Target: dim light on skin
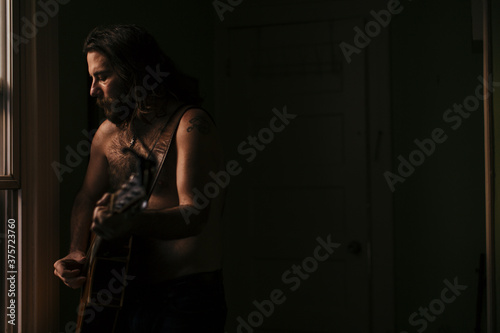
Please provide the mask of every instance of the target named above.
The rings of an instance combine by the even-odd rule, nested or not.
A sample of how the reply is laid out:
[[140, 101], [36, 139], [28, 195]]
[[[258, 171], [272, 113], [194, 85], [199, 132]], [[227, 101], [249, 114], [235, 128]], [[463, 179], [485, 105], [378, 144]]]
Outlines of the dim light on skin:
[[92, 79], [92, 83], [90, 91], [90, 96], [98, 98], [118, 98], [119, 96], [122, 85], [120, 79], [110, 64], [106, 56], [96, 51], [92, 51], [87, 54], [88, 71], [90, 76]]
[[[147, 91], [156, 89], [171, 73], [161, 71], [160, 64], [157, 64], [155, 68], [148, 66], [145, 69], [147, 73], [142, 80], [142, 84], [134, 87], [131, 95], [123, 93], [119, 79], [114, 77], [114, 72], [112, 77], [106, 77], [107, 72], [99, 73], [106, 69], [110, 69], [105, 57], [96, 52], [90, 52], [87, 56], [93, 66], [89, 66], [89, 74], [93, 79], [92, 86], [90, 92], [91, 96], [103, 99], [103, 107], [107, 107], [107, 112], [113, 115], [118, 122], [122, 121], [128, 117], [130, 111], [136, 107], [136, 103], [142, 101], [147, 95]], [[97, 128], [90, 131], [82, 128], [83, 139], [79, 141], [77, 145], [72, 147], [68, 145], [65, 148], [66, 152], [64, 164], [54, 160], [51, 165], [59, 181], [63, 182], [63, 174], [70, 173], [84, 161], [84, 158], [90, 154], [91, 144], [93, 137], [97, 131]], [[111, 102], [106, 102], [104, 98], [108, 98]], [[105, 122], [102, 118], [100, 123]]]

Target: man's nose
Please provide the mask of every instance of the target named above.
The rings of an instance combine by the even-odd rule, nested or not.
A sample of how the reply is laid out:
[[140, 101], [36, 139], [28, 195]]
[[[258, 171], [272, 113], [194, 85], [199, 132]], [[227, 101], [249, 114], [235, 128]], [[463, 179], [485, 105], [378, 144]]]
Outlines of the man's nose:
[[102, 93], [102, 92], [99, 87], [96, 83], [94, 79], [93, 81], [90, 90], [90, 95], [93, 97], [99, 97]]

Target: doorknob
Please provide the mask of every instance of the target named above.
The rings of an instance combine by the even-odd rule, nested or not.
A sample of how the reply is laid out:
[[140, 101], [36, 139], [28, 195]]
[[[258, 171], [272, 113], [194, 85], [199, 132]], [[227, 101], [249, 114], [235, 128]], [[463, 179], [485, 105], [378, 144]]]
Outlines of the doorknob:
[[357, 255], [361, 252], [362, 248], [360, 242], [356, 241], [351, 241], [348, 245], [347, 247], [348, 251], [352, 254]]

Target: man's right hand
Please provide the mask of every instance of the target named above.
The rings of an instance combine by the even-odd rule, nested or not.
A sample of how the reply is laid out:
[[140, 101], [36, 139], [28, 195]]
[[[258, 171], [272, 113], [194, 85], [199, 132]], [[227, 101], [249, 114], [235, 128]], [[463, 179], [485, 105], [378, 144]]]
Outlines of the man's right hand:
[[74, 289], [80, 288], [85, 282], [86, 277], [81, 275], [81, 270], [86, 260], [85, 254], [81, 251], [77, 251], [69, 253], [66, 257], [59, 260], [54, 263], [54, 274], [62, 280], [64, 284]]

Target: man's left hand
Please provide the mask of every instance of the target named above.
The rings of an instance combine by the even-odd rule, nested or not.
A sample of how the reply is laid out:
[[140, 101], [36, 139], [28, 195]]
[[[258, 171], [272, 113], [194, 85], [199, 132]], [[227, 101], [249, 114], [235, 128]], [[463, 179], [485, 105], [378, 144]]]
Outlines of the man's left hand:
[[129, 236], [131, 235], [133, 226], [135, 221], [133, 215], [129, 213], [114, 214], [110, 209], [109, 205], [111, 197], [111, 193], [106, 193], [97, 203], [94, 210], [93, 219], [91, 230], [101, 237], [107, 240]]

